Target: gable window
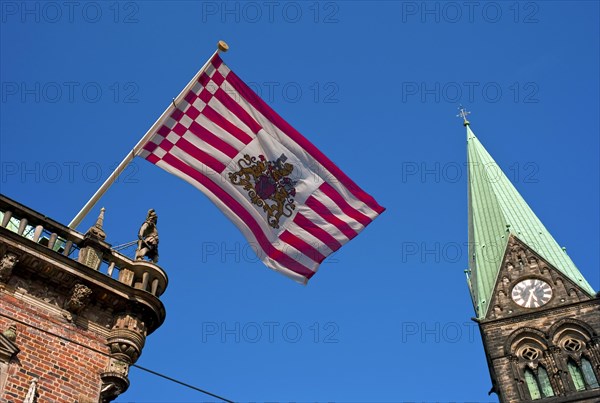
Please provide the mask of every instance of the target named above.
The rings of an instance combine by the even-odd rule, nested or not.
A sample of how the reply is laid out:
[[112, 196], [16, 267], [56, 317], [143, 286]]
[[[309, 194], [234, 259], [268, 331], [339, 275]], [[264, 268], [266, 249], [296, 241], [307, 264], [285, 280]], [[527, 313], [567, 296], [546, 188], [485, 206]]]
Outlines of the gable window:
[[581, 370], [573, 360], [569, 359], [568, 364], [568, 369], [574, 384], [576, 390], [579, 391], [585, 390], [585, 384], [583, 374]]
[[540, 366], [537, 372], [539, 385], [542, 393], [542, 397], [550, 397], [554, 396], [554, 391], [551, 384], [547, 371], [544, 367]]
[[516, 341], [513, 345], [513, 350], [519, 359], [519, 366], [521, 369], [521, 376], [527, 389], [524, 393], [528, 393], [530, 400], [536, 400], [555, 396], [555, 392], [549, 376], [544, 355], [546, 348], [539, 336], [534, 333], [530, 333], [522, 336], [520, 340]]
[[587, 386], [592, 389], [594, 388], [598, 388], [599, 384], [590, 362], [590, 361], [585, 358], [581, 358], [581, 368], [583, 373], [583, 377]]
[[534, 373], [530, 368], [526, 368], [524, 373], [525, 377], [525, 381], [531, 398], [532, 400], [536, 400], [541, 398], [541, 392], [539, 387]]
[[542, 398], [555, 396], [548, 374], [546, 370], [543, 366], [539, 366], [535, 372], [530, 368], [526, 368], [524, 372], [525, 382], [527, 386], [531, 400], [536, 400]]

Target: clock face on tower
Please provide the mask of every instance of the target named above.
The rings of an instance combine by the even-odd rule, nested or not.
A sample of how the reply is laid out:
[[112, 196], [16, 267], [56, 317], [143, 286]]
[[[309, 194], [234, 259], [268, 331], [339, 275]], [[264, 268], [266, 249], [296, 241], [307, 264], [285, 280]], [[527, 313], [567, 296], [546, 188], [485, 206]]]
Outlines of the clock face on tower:
[[513, 287], [511, 295], [514, 302], [519, 305], [526, 308], [537, 308], [542, 306], [549, 302], [552, 297], [552, 289], [549, 284], [542, 280], [533, 278], [531, 278], [519, 282]]

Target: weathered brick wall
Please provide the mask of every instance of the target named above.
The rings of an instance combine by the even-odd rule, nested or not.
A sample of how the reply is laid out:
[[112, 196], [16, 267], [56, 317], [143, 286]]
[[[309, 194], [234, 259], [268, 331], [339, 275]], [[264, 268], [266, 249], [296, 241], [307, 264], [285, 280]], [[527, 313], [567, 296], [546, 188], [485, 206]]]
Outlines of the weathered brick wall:
[[15, 343], [21, 351], [11, 362], [6, 387], [0, 394], [0, 402], [8, 402], [21, 403], [25, 397], [32, 380], [38, 378], [38, 403], [76, 402], [81, 403], [98, 402], [101, 384], [99, 373], [107, 366], [108, 357], [92, 350], [98, 350], [108, 354], [106, 340], [103, 336], [70, 322], [56, 312], [52, 306], [44, 307], [45, 302], [40, 300], [32, 303], [31, 297], [25, 298], [21, 295], [0, 289], [0, 313], [84, 345], [79, 345], [0, 316], [0, 332], [5, 331], [9, 326], [15, 324], [17, 331]]

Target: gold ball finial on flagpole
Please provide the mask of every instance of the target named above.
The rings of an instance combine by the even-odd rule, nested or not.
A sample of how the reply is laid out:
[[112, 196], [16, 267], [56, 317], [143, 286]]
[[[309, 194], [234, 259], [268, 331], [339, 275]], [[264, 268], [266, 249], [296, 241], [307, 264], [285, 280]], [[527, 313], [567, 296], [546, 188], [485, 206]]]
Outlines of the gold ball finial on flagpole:
[[220, 40], [217, 45], [218, 49], [223, 52], [227, 52], [229, 50], [229, 46], [228, 45], [225, 41], [221, 40]]

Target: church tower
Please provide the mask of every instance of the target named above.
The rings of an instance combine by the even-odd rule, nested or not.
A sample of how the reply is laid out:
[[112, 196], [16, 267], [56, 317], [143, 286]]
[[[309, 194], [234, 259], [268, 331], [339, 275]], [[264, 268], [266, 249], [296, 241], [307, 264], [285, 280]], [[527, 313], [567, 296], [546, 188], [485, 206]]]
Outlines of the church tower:
[[600, 299], [567, 254], [553, 238], [473, 133], [463, 110], [462, 114], [467, 133], [468, 167], [468, 212], [469, 254], [468, 284], [481, 334], [492, 381], [492, 389], [499, 397], [500, 402], [538, 401], [543, 402], [600, 402]]

